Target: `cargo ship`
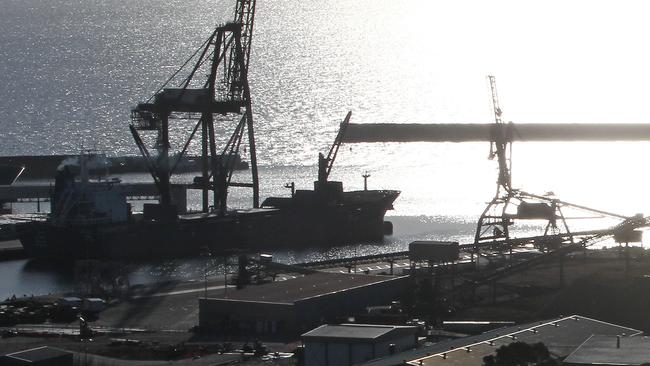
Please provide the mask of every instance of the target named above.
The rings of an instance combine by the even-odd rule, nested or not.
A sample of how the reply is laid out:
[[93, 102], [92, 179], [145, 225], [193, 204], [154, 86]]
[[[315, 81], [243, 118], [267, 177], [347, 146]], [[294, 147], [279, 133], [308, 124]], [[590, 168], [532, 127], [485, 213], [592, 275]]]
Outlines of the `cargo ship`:
[[25, 170], [24, 166], [17, 164], [0, 164], [0, 185], [12, 185]]
[[292, 197], [269, 197], [262, 204], [262, 208], [274, 208], [280, 211], [278, 219], [283, 227], [287, 242], [301, 242], [301, 247], [310, 246], [324, 246], [364, 242], [377, 242], [382, 240], [385, 235], [392, 234], [392, 223], [383, 220], [386, 211], [393, 208], [393, 202], [398, 196], [400, 192], [395, 190], [370, 190], [348, 191], [343, 190], [342, 182], [329, 181], [323, 182], [315, 181], [313, 190], [296, 190]]
[[[46, 259], [126, 259], [130, 260], [200, 256], [208, 252], [214, 255], [236, 252], [282, 249], [295, 249], [319, 246], [332, 246], [359, 242], [380, 241], [384, 235], [391, 232], [390, 223], [384, 221], [384, 216], [400, 192], [391, 190], [379, 190], [343, 191], [342, 182], [328, 181], [321, 173], [312, 190], [297, 190], [289, 197], [273, 197], [266, 199], [260, 208], [219, 212], [178, 214], [174, 211], [161, 210], [160, 204], [145, 204], [142, 213], [132, 212], [127, 196], [118, 179], [92, 180], [87, 171], [85, 157], [80, 157], [82, 172], [77, 176], [67, 165], [58, 171], [51, 200], [51, 213], [47, 219], [19, 224], [16, 229], [28, 257]], [[320, 155], [321, 166], [327, 161]]]
[[[50, 216], [46, 220], [26, 223], [17, 228], [23, 246], [29, 257], [74, 259], [97, 258], [121, 258], [125, 259], [194, 256], [209, 252], [215, 255], [236, 251], [250, 251], [346, 244], [381, 239], [388, 225], [383, 222], [385, 213], [399, 195], [399, 191], [370, 191], [344, 192], [340, 182], [329, 182], [328, 177], [351, 115], [347, 115], [327, 157], [319, 155], [319, 174], [313, 190], [295, 191], [291, 197], [269, 198], [260, 206], [259, 185], [252, 107], [248, 77], [248, 64], [255, 0], [238, 0], [235, 9], [235, 21], [217, 27], [209, 38], [193, 55], [197, 60], [185, 78], [181, 76], [181, 69], [175, 73], [180, 79], [171, 78], [148, 100], [137, 105], [131, 112], [130, 132], [159, 193], [159, 203], [144, 204], [142, 213], [133, 213], [118, 180], [91, 181], [84, 158], [81, 163], [79, 178], [66, 166], [57, 172]], [[172, 175], [178, 171], [178, 164], [187, 154], [188, 147], [199, 145], [202, 152], [198, 161], [201, 175], [194, 179], [192, 187], [201, 191], [201, 212], [186, 213], [186, 204], [171, 182]], [[252, 203], [250, 208], [233, 210], [227, 206], [228, 194], [231, 187], [252, 189]], [[250, 181], [241, 174], [235, 182], [233, 174], [242, 145], [249, 162]], [[235, 125], [224, 146], [219, 151], [216, 142], [224, 140], [223, 127]], [[181, 87], [168, 87], [171, 82], [178, 83]], [[191, 65], [188, 60], [182, 68]]]
[[341, 124], [337, 135], [327, 155], [319, 154], [318, 165], [318, 180], [314, 182], [314, 190], [295, 190], [295, 183], [286, 184], [286, 188], [291, 188], [291, 197], [269, 197], [262, 203], [261, 207], [278, 209], [281, 213], [280, 218], [286, 230], [294, 238], [309, 238], [309, 245], [325, 245], [332, 243], [370, 242], [382, 240], [384, 235], [392, 233], [392, 224], [383, 220], [387, 210], [393, 209], [393, 203], [400, 193], [396, 190], [367, 190], [367, 174], [363, 175], [365, 181], [363, 190], [351, 191], [344, 191], [342, 182], [328, 180], [350, 119], [350, 111]]

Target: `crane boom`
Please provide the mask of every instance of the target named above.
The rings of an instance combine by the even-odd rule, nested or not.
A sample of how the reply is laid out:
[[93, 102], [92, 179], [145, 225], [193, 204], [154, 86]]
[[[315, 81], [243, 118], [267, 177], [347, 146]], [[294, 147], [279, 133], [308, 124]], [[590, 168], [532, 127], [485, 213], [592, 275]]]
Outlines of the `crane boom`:
[[495, 127], [492, 141], [490, 143], [490, 159], [497, 158], [499, 170], [498, 185], [502, 187], [508, 192], [511, 188], [511, 162], [510, 155], [508, 150], [511, 149], [511, 132], [509, 126], [504, 125], [501, 118], [502, 111], [499, 105], [498, 96], [496, 86], [496, 80], [493, 75], [489, 75], [488, 78], [490, 83], [493, 111], [495, 119]]
[[234, 21], [237, 23], [242, 24], [241, 37], [242, 51], [244, 58], [244, 65], [247, 71], [249, 65], [252, 36], [253, 34], [254, 16], [255, 12], [256, 0], [238, 0], [236, 4]]
[[319, 153], [319, 170], [318, 179], [323, 182], [327, 180], [331, 171], [340, 147], [344, 139], [345, 134], [351, 117], [352, 112], [350, 110], [340, 125], [339, 130], [331, 147], [327, 156], [328, 157], [324, 157], [322, 153]]
[[242, 27], [239, 32], [240, 44], [240, 50], [235, 47], [230, 48], [230, 55], [228, 69], [229, 76], [227, 82], [230, 82], [230, 91], [232, 99], [242, 99], [244, 91], [244, 75], [247, 75], [250, 57], [251, 44], [253, 32], [255, 6], [257, 0], [238, 0], [236, 3], [234, 19], [234, 23]]

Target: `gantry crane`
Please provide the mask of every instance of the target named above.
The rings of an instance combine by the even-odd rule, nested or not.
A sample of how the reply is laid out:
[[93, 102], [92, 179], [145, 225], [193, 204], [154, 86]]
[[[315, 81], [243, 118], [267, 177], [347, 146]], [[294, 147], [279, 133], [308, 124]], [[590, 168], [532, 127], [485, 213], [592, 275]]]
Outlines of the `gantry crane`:
[[[248, 78], [248, 73], [256, 0], [236, 0], [234, 21], [218, 26], [203, 44], [185, 63], [147, 102], [138, 104], [132, 111], [132, 121], [130, 129], [138, 147], [143, 155], [160, 193], [161, 206], [173, 206], [170, 185], [170, 178], [201, 127], [202, 176], [195, 180], [196, 185], [203, 191], [202, 205], [203, 213], [212, 210], [225, 214], [228, 188], [234, 186], [253, 188], [253, 207], [259, 207], [259, 186], [251, 99]], [[195, 124], [180, 151], [172, 159], [170, 139], [170, 120], [193, 121]], [[232, 182], [235, 161], [234, 156], [239, 153], [246, 132], [251, 174], [251, 182]], [[216, 141], [215, 118], [232, 119], [235, 114], [239, 120], [226, 144], [218, 155]], [[139, 132], [152, 131], [157, 133], [159, 153], [153, 157]], [[167, 87], [193, 59], [195, 64], [184, 79], [175, 87]], [[209, 191], [213, 196], [212, 209], [209, 203]]]

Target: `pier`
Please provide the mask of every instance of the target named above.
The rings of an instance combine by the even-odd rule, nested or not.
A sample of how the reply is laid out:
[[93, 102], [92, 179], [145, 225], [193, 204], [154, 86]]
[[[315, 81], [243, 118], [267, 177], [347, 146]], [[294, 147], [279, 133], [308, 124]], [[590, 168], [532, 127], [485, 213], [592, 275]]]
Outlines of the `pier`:
[[[495, 123], [479, 124], [403, 124], [397, 123], [375, 124], [357, 124], [349, 123], [343, 141], [349, 143], [378, 142], [492, 142], [498, 134]], [[510, 141], [634, 141], [650, 141], [650, 124], [618, 124], [614, 123], [602, 124], [553, 124], [549, 123], [521, 124], [508, 123], [503, 125], [506, 139]]]
[[[0, 202], [27, 202], [48, 201], [52, 193], [54, 188], [53, 184], [20, 184], [8, 186], [0, 186]], [[154, 183], [114, 183], [119, 185], [126, 193], [129, 200], [152, 200], [160, 196]], [[190, 188], [190, 185], [173, 185], [186, 189]]]

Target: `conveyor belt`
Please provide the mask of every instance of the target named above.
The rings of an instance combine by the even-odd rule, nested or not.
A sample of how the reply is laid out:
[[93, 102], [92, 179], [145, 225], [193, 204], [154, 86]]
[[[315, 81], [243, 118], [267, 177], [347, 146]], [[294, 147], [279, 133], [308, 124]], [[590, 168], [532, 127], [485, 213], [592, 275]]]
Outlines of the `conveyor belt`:
[[[494, 141], [496, 124], [405, 124], [393, 123], [391, 124], [349, 124], [343, 142], [351, 143], [370, 142], [453, 142]], [[619, 124], [615, 123], [601, 124], [508, 124], [504, 125], [504, 131], [508, 140], [513, 141], [650, 141], [650, 124]]]

